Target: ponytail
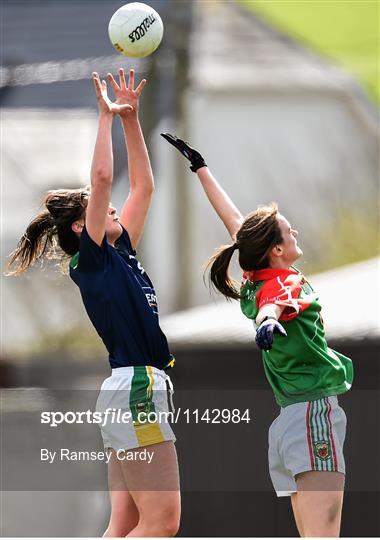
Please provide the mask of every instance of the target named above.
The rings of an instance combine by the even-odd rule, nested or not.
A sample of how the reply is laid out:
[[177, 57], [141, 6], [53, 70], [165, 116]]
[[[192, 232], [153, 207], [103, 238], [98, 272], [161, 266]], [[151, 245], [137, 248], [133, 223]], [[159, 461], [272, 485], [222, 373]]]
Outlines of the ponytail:
[[228, 299], [234, 299], [238, 300], [242, 298], [238, 288], [239, 284], [231, 278], [228, 271], [233, 253], [237, 248], [239, 251], [239, 265], [245, 271], [257, 270], [269, 267], [270, 263], [270, 252], [273, 247], [282, 243], [283, 241], [280, 228], [278, 222], [278, 208], [276, 202], [265, 206], [261, 206], [256, 210], [247, 216], [236, 235], [237, 241], [233, 244], [219, 248], [215, 255], [210, 258], [206, 265], [206, 269], [210, 267], [209, 281], [211, 285], [221, 293]]
[[234, 252], [238, 247], [237, 243], [226, 246], [222, 246], [217, 250], [216, 254], [211, 257], [207, 263], [206, 268], [210, 267], [209, 281], [211, 285], [228, 299], [240, 299], [240, 295], [239, 295], [236, 281], [230, 276], [229, 271], [230, 262]]
[[[16, 275], [24, 271], [35, 262], [43, 257], [46, 252], [54, 252], [56, 241], [54, 237], [56, 230], [53, 218], [48, 210], [44, 210], [37, 215], [31, 222], [18, 243], [16, 249], [12, 252], [10, 261], [8, 265], [9, 270], [7, 275]], [[10, 269], [17, 260], [17, 267], [13, 270]]]
[[[71, 225], [76, 221], [84, 218], [89, 196], [89, 188], [80, 188], [82, 189], [54, 190], [47, 192], [43, 201], [45, 208], [32, 220], [18, 243], [16, 248], [11, 254], [7, 275], [18, 275], [39, 260], [45, 258], [52, 259], [61, 258], [63, 263], [67, 256], [73, 256], [79, 249], [79, 236], [72, 230]], [[64, 256], [59, 256], [56, 251], [58, 245]]]

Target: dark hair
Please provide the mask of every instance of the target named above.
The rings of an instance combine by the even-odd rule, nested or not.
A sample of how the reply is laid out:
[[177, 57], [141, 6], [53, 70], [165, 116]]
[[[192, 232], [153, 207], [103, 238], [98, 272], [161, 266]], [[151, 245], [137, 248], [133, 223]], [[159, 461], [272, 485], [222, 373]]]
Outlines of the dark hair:
[[[90, 190], [86, 187], [81, 189], [53, 190], [47, 192], [41, 204], [45, 207], [29, 224], [25, 232], [19, 241], [16, 248], [10, 255], [11, 259], [8, 265], [8, 275], [16, 275], [24, 271], [38, 260], [45, 257], [51, 259], [60, 258], [64, 261], [66, 255], [73, 256], [79, 249], [79, 239], [71, 227], [72, 223], [80, 219], [84, 218]], [[64, 253], [59, 255], [56, 251], [57, 244]]]
[[244, 221], [236, 236], [236, 242], [230, 245], [222, 246], [218, 249], [214, 256], [209, 259], [207, 266], [210, 270], [209, 278], [211, 285], [224, 295], [228, 299], [241, 299], [236, 283], [229, 274], [229, 268], [232, 256], [236, 248], [239, 250], [239, 265], [243, 270], [248, 271], [261, 269], [269, 266], [269, 252], [275, 246], [282, 243], [283, 240], [278, 222], [278, 208], [276, 203], [272, 203], [266, 206], [262, 206], [247, 216]]

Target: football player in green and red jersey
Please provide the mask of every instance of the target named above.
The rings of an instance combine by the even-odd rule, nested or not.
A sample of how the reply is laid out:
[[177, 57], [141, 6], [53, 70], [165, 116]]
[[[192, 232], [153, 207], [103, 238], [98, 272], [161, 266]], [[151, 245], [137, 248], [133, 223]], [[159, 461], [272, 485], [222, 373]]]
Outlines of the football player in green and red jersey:
[[[278, 496], [290, 495], [296, 523], [301, 536], [339, 536], [345, 475], [343, 448], [346, 426], [345, 413], [338, 403], [337, 396], [347, 391], [352, 385], [353, 373], [352, 360], [327, 347], [318, 297], [301, 272], [292, 266], [303, 253], [297, 243], [298, 233], [279, 212], [276, 203], [260, 207], [244, 218], [209, 170], [201, 154], [180, 139], [169, 134], [162, 134], [164, 138], [182, 153], [191, 163], [191, 170], [196, 173], [212, 206], [225, 225], [233, 241], [230, 245], [221, 247], [210, 260], [210, 279], [215, 288], [228, 298], [239, 300], [244, 315], [253, 320], [256, 331], [256, 343], [263, 351], [264, 371], [282, 410], [269, 429], [269, 468], [272, 481]], [[240, 267], [244, 270], [242, 288], [237, 289], [228, 272], [234, 250], [238, 250]]]

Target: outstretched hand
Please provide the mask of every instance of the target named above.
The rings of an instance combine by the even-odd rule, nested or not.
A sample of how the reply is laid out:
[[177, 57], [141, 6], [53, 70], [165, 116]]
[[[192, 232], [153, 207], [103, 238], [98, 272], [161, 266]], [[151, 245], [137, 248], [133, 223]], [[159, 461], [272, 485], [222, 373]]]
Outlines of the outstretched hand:
[[257, 330], [255, 340], [258, 347], [266, 351], [271, 350], [274, 338], [274, 334], [276, 333], [286, 338], [287, 334], [283, 327], [277, 320], [269, 318], [263, 321]]
[[93, 72], [92, 76], [94, 84], [96, 95], [97, 100], [100, 113], [112, 114], [113, 115], [117, 114], [124, 115], [129, 112], [133, 111], [133, 106], [129, 104], [114, 103], [109, 99], [107, 89], [107, 84], [105, 80], [100, 80], [99, 74], [97, 72]]
[[[139, 98], [147, 80], [143, 78], [135, 90], [134, 87], [134, 70], [130, 68], [129, 74], [128, 85], [126, 82], [124, 68], [119, 68], [119, 84], [110, 72], [106, 75], [112, 87], [116, 99], [115, 104], [121, 107], [128, 105], [133, 108], [133, 112], [137, 113], [139, 109]], [[120, 116], [127, 116], [128, 111], [127, 109], [120, 112]]]
[[181, 154], [189, 160], [191, 164], [190, 169], [195, 172], [200, 168], [206, 166], [206, 164], [203, 157], [198, 151], [191, 147], [188, 143], [177, 137], [168, 133], [161, 133], [161, 136], [176, 148], [178, 149]]

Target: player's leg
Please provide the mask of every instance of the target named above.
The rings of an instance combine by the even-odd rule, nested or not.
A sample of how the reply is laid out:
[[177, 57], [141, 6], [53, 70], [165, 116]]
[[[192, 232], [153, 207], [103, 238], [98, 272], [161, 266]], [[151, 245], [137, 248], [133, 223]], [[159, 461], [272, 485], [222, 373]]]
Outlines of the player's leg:
[[314, 401], [295, 404], [288, 407], [282, 413], [283, 421], [281, 427], [281, 454], [283, 458], [285, 469], [291, 473], [295, 482], [297, 494], [292, 496], [292, 505], [297, 526], [301, 535], [306, 536], [339, 536], [345, 475], [345, 468], [343, 450], [346, 426], [346, 418], [344, 412], [339, 406], [336, 397], [320, 398]]
[[294, 516], [297, 528], [299, 533], [301, 537], [304, 537], [304, 535], [301, 517], [298, 507], [298, 504], [297, 493], [293, 493], [292, 495], [291, 493], [291, 502]]
[[150, 463], [146, 460], [121, 461], [123, 472], [131, 495], [139, 512], [139, 521], [137, 526], [127, 535], [133, 537], [172, 537], [178, 532], [180, 517], [180, 498], [178, 465], [175, 447], [171, 440], [145, 447], [152, 459]]
[[111, 506], [111, 514], [109, 523], [103, 537], [124, 537], [137, 525], [139, 518], [138, 510], [129, 492], [123, 475], [123, 471], [120, 463], [116, 456], [116, 452], [112, 450], [111, 458], [108, 464], [108, 482]]
[[345, 476], [341, 473], [337, 472], [321, 471], [309, 471], [296, 476], [297, 491], [296, 500], [296, 506], [297, 516], [301, 526], [300, 535], [307, 537], [339, 537], [343, 501]]

